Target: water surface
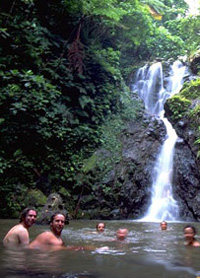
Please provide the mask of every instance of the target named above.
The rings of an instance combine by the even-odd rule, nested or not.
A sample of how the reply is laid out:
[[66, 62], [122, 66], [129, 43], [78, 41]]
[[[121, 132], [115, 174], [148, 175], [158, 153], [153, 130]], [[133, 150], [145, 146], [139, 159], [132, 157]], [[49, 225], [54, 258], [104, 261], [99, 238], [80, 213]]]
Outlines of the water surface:
[[[72, 221], [67, 225], [63, 231], [63, 238], [66, 244], [78, 246], [90, 246], [97, 247], [108, 246], [109, 250], [104, 252], [92, 251], [68, 251], [64, 250], [56, 251], [26, 250], [9, 250], [0, 245], [0, 277], [11, 278], [37, 278], [96, 278], [109, 278], [113, 277], [118, 278], [145, 278], [149, 277], [160, 278], [187, 278], [200, 276], [200, 248], [188, 248], [183, 245], [183, 229], [186, 223], [168, 223], [168, 231], [161, 231], [159, 227], [159, 223], [153, 223], [130, 221], [105, 221], [106, 225], [106, 231], [101, 234], [91, 234], [95, 229], [96, 221], [85, 221]], [[5, 234], [10, 227], [17, 223], [17, 221], [11, 220], [0, 220], [0, 238], [2, 239]], [[117, 228], [128, 228], [129, 232], [127, 240], [123, 242], [115, 241]], [[36, 225], [29, 229], [31, 241], [38, 234], [43, 231], [48, 229], [48, 226], [42, 226]], [[195, 228], [200, 231], [200, 223], [194, 223]]]

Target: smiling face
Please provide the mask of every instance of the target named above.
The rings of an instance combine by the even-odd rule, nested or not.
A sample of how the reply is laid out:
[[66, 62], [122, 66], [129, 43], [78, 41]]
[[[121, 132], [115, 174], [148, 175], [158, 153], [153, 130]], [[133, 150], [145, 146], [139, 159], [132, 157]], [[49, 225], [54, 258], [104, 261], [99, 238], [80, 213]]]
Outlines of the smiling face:
[[24, 219], [24, 225], [28, 228], [32, 226], [35, 222], [36, 221], [37, 213], [35, 210], [29, 210], [26, 215]]
[[56, 235], [60, 235], [64, 227], [65, 223], [65, 216], [62, 214], [57, 214], [57, 216], [56, 214], [50, 224], [51, 229], [54, 234]]
[[193, 228], [191, 227], [186, 227], [184, 230], [184, 235], [185, 239], [188, 244], [192, 243], [194, 240], [195, 232]]

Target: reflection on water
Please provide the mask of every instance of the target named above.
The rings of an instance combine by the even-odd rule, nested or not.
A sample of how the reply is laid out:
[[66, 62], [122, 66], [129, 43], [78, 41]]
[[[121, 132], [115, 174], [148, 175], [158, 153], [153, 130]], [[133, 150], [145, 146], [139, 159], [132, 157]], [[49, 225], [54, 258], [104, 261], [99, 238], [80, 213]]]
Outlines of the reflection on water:
[[[106, 221], [106, 232], [99, 234], [89, 233], [95, 230], [96, 221], [73, 221], [63, 230], [63, 238], [66, 244], [80, 246], [88, 245], [97, 247], [108, 246], [110, 250], [98, 251], [68, 251], [64, 250], [56, 251], [50, 251], [15, 249], [6, 249], [0, 246], [0, 277], [9, 278], [75, 278], [109, 278], [113, 277], [118, 278], [145, 278], [149, 277], [160, 278], [196, 278], [200, 272], [199, 260], [200, 256], [200, 248], [188, 248], [183, 245], [183, 228], [186, 223], [168, 223], [169, 230], [161, 232], [159, 223], [148, 223], [129, 221]], [[2, 239], [8, 229], [15, 224], [13, 221], [0, 220], [0, 237]], [[127, 239], [121, 242], [116, 241], [116, 230], [119, 228], [127, 228], [129, 232]], [[31, 240], [38, 234], [48, 228], [48, 226], [35, 226], [30, 229]], [[197, 230], [200, 225], [195, 223]]]

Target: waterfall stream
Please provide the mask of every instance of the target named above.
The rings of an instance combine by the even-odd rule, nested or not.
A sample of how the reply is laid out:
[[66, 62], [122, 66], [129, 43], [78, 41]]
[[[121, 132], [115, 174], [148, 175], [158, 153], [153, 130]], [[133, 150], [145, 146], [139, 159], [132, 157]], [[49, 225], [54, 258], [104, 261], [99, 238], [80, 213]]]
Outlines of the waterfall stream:
[[173, 221], [178, 220], [179, 214], [179, 209], [176, 201], [173, 197], [172, 191], [173, 161], [174, 147], [178, 137], [170, 122], [164, 116], [164, 104], [166, 100], [173, 95], [178, 93], [182, 87], [184, 77], [186, 72], [186, 67], [179, 61], [175, 61], [170, 68], [170, 72], [168, 77], [164, 76], [162, 67], [162, 63], [158, 62], [150, 66], [145, 66], [138, 70], [133, 87], [133, 91], [137, 91], [144, 103], [146, 111], [162, 120], [166, 128], [166, 138], [160, 152], [157, 157], [154, 168], [152, 180], [153, 179], [151, 204], [146, 214], [142, 220], [147, 221], [163, 221], [161, 220]]
[[199, 5], [199, 0], [185, 0], [185, 1], [188, 5], [189, 6], [188, 13], [190, 15], [199, 15], [199, 7], [200, 3]]

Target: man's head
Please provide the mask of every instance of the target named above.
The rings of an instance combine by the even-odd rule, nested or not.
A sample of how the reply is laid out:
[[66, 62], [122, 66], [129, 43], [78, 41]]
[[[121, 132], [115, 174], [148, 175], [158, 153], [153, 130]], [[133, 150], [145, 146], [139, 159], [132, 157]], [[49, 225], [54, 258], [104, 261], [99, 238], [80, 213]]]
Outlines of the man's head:
[[63, 213], [59, 212], [57, 212], [53, 214], [50, 219], [50, 227], [52, 231], [55, 235], [60, 235], [64, 227], [66, 219], [66, 217]]
[[161, 231], [162, 230], [167, 230], [167, 222], [166, 221], [162, 221], [160, 224]]
[[196, 234], [196, 230], [194, 226], [188, 225], [184, 227], [184, 236], [187, 241], [193, 241]]
[[105, 228], [105, 223], [101, 222], [99, 223], [97, 223], [96, 228], [97, 232], [104, 232]]
[[32, 226], [35, 222], [36, 221], [37, 213], [35, 209], [33, 208], [25, 208], [22, 212], [20, 216], [20, 223], [24, 223], [25, 227], [28, 228]]
[[126, 238], [128, 234], [128, 229], [124, 228], [121, 228], [117, 230], [117, 240], [122, 240], [126, 239]]

